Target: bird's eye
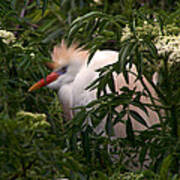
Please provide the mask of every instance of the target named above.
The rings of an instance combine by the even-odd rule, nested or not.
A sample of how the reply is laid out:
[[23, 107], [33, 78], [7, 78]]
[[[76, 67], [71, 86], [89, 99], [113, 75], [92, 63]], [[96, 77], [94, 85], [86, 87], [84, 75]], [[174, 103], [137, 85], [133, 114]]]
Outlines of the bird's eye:
[[67, 66], [66, 66], [62, 68], [57, 70], [56, 72], [61, 75], [65, 73], [66, 73], [67, 69]]
[[62, 68], [61, 71], [65, 73], [67, 70], [67, 66], [66, 66]]

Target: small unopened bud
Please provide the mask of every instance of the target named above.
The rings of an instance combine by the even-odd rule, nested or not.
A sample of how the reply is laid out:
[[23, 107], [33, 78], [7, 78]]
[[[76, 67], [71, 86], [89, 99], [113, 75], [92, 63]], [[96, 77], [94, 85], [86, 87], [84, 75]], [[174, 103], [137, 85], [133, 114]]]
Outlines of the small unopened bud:
[[30, 55], [33, 59], [35, 56], [35, 54], [34, 53], [30, 53]]

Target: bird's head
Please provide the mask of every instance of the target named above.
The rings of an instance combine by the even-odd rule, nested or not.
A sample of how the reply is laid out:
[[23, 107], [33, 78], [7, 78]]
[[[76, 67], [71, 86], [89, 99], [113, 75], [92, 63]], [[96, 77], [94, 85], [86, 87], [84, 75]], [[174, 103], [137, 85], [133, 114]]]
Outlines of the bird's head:
[[60, 45], [55, 46], [52, 53], [52, 62], [50, 62], [46, 63], [47, 67], [48, 67], [53, 70], [47, 77], [42, 79], [30, 87], [28, 91], [32, 91], [40, 88], [44, 86], [47, 86], [54, 89], [58, 89], [63, 85], [72, 82], [81, 68], [85, 63], [88, 57], [88, 51], [83, 50], [82, 48], [78, 48], [78, 45], [74, 43], [69, 47], [68, 48], [64, 41], [62, 41]]

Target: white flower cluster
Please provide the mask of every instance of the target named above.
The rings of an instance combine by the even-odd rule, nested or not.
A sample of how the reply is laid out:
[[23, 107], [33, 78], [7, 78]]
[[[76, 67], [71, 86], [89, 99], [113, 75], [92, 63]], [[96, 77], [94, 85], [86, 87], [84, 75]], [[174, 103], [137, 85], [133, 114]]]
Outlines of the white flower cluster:
[[[140, 40], [142, 36], [150, 34], [155, 37], [159, 35], [160, 33], [160, 29], [157, 24], [154, 27], [152, 24], [148, 24], [147, 20], [146, 22], [145, 20], [143, 26], [140, 26], [136, 27], [136, 35]], [[132, 37], [133, 35], [133, 34], [130, 29], [128, 25], [127, 25], [123, 28], [122, 33], [121, 41], [123, 41]]]
[[169, 57], [169, 61], [172, 62], [180, 62], [180, 33], [179, 35], [175, 36], [177, 35], [161, 36], [159, 36], [157, 37], [155, 45], [157, 49], [159, 54], [161, 55], [165, 55], [166, 53], [170, 53]]
[[46, 120], [46, 115], [45, 114], [35, 113], [33, 113], [29, 112], [21, 111], [17, 113], [17, 116], [22, 117], [26, 117], [36, 119]]
[[[166, 53], [170, 53], [169, 60], [170, 63], [175, 62], [180, 62], [180, 34], [177, 33], [177, 27], [172, 25], [167, 25], [167, 27], [165, 29], [164, 35], [162, 35], [161, 31], [157, 24], [153, 25], [149, 24], [145, 21], [142, 27], [136, 27], [136, 34], [140, 41], [142, 37], [143, 36], [149, 34], [153, 37], [155, 46], [156, 46], [159, 55], [165, 55]], [[126, 27], [122, 30], [122, 34], [121, 41], [123, 41], [132, 37], [133, 35], [128, 25], [126, 25]]]
[[2, 40], [5, 44], [9, 44], [13, 42], [15, 42], [16, 39], [13, 33], [9, 31], [4, 30], [0, 30], [0, 38], [4, 39]]
[[126, 25], [124, 29], [123, 27], [122, 34], [121, 41], [123, 41], [130, 38], [132, 35], [132, 33], [128, 25]]
[[[2, 38], [3, 43], [4, 43], [8, 45], [11, 43], [13, 43], [15, 44], [12, 44], [12, 47], [15, 48], [20, 48], [25, 51], [26, 50], [33, 50], [33, 48], [31, 48], [27, 47], [29, 48], [22, 47], [24, 46], [20, 43], [19, 42], [14, 43], [15, 42], [16, 38], [12, 32], [4, 30], [0, 30], [0, 38]], [[28, 55], [30, 55], [30, 57], [35, 58], [35, 53], [32, 52]]]
[[22, 111], [21, 111], [17, 113], [16, 116], [17, 117], [21, 119], [29, 121], [28, 122], [28, 128], [31, 129], [35, 129], [41, 126], [41, 127], [47, 127], [51, 125], [46, 121], [47, 118], [45, 114], [35, 113], [28, 112]]
[[35, 56], [35, 55], [32, 51], [32, 53], [30, 53], [30, 55], [33, 59]]

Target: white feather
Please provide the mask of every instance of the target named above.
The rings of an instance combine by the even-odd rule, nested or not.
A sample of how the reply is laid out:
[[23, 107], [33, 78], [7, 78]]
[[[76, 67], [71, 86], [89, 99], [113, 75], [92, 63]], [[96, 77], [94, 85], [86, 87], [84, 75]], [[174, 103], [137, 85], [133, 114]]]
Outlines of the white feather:
[[[65, 63], [65, 58], [59, 59], [59, 64], [64, 64], [68, 65], [68, 69], [66, 73], [58, 78], [56, 81], [48, 85], [49, 88], [58, 89], [58, 95], [61, 103], [62, 103], [65, 114], [67, 119], [72, 119], [74, 113], [72, 110], [74, 107], [87, 105], [88, 103], [97, 98], [96, 95], [96, 89], [92, 91], [86, 89], [99, 75], [96, 70], [107, 65], [114, 63], [118, 61], [118, 52], [109, 50], [97, 51], [94, 55], [89, 64], [87, 64], [88, 60], [88, 54], [78, 49], [77, 52], [74, 48], [70, 49], [67, 49], [67, 53], [71, 52], [72, 56], [66, 55], [66, 48], [63, 44], [63, 51], [64, 57], [69, 57]], [[137, 90], [142, 92], [144, 89], [140, 81], [136, 81], [136, 76], [130, 73], [129, 74], [129, 84], [126, 83], [122, 74], [118, 75], [114, 75], [114, 79], [116, 87], [115, 86], [117, 92], [121, 93], [119, 89], [124, 86], [128, 86], [130, 89], [137, 88]], [[149, 126], [155, 123], [160, 122], [156, 112], [148, 108], [149, 117], [141, 110], [136, 107], [130, 106], [131, 109], [138, 112], [146, 121]], [[125, 129], [125, 125], [121, 123], [115, 126], [115, 136], [126, 137]], [[132, 123], [134, 129], [139, 130], [143, 130], [146, 128], [135, 120], [134, 119]], [[143, 79], [145, 81], [146, 85], [154, 97], [157, 97], [153, 89], [148, 82], [144, 76]], [[150, 98], [146, 97], [141, 98], [143, 103], [151, 103]], [[57, 56], [58, 58], [62, 57], [58, 53], [58, 49], [56, 48], [56, 53], [53, 57]], [[130, 70], [137, 74], [135, 66], [133, 65]], [[96, 129], [103, 129], [105, 122]], [[121, 105], [118, 109], [121, 111]]]

